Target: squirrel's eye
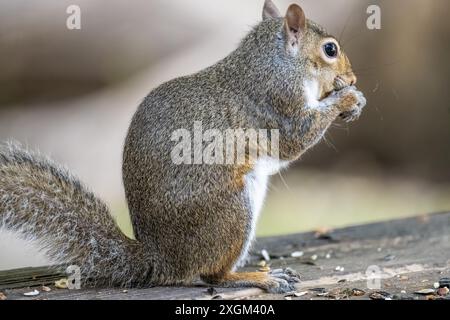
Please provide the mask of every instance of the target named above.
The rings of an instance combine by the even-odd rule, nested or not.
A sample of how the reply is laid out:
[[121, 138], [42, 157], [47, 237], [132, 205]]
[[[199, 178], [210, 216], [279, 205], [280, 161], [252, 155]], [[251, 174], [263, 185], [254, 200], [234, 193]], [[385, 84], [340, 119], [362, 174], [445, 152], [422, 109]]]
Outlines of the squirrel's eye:
[[337, 57], [338, 53], [338, 49], [336, 44], [332, 42], [327, 42], [323, 47], [325, 53], [329, 58], [333, 58]]

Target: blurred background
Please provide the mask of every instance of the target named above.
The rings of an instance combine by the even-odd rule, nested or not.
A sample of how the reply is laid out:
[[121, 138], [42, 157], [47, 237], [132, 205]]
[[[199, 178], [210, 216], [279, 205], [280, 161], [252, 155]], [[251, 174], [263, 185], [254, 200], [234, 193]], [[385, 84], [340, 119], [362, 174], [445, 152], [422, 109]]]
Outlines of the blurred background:
[[[0, 2], [0, 141], [15, 139], [50, 156], [66, 165], [110, 205], [120, 225], [127, 234], [132, 233], [126, 208], [121, 179], [121, 157], [123, 142], [129, 122], [137, 106], [148, 92], [159, 84], [174, 77], [195, 72], [223, 58], [237, 46], [240, 40], [261, 18], [263, 0], [135, 0], [131, 2], [116, 0], [5, 0]], [[448, 0], [398, 0], [394, 1], [342, 0], [304, 0], [296, 2], [303, 6], [308, 17], [323, 25], [340, 40], [351, 60], [359, 79], [358, 85], [369, 101], [361, 120], [349, 125], [339, 122], [331, 128], [323, 142], [305, 155], [301, 161], [272, 179], [266, 205], [258, 226], [258, 235], [264, 236], [343, 226], [450, 210], [450, 118], [449, 87], [450, 65], [448, 60], [450, 29]], [[3, 230], [0, 234], [0, 269], [47, 263], [31, 244], [20, 241]], [[367, 8], [372, 3], [381, 7], [381, 30], [368, 30], [366, 26]], [[67, 7], [73, 3], [81, 7], [81, 30], [67, 30]], [[274, 0], [284, 13], [292, 0]]]

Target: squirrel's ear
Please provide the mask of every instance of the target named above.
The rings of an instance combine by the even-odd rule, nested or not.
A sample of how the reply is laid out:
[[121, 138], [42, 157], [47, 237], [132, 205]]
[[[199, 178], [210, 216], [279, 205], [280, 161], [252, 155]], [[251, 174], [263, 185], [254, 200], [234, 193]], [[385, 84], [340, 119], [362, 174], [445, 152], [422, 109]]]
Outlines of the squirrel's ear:
[[305, 14], [302, 8], [296, 4], [291, 4], [288, 9], [284, 21], [284, 27], [287, 37], [287, 47], [291, 50], [297, 51], [300, 39], [306, 27], [306, 19]]
[[265, 0], [263, 11], [263, 13], [262, 15], [264, 20], [272, 18], [280, 18], [281, 16], [280, 12], [273, 2], [270, 0]]

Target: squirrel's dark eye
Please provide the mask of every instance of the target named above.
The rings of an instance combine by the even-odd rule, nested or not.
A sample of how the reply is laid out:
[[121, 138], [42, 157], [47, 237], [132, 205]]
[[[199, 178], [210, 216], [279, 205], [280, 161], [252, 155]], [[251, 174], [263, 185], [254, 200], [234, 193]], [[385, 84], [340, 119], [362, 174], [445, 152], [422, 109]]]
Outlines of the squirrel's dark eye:
[[336, 44], [333, 42], [327, 42], [323, 47], [325, 53], [329, 58], [333, 58], [337, 57], [338, 53], [338, 49]]

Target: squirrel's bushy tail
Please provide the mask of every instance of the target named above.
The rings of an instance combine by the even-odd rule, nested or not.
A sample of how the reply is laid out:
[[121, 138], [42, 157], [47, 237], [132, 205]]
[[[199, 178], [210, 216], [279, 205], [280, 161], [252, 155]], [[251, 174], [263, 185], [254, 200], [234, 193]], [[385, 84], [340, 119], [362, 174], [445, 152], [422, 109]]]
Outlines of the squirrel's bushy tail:
[[97, 284], [103, 284], [124, 286], [133, 285], [144, 285], [151, 280], [152, 271], [144, 249], [139, 242], [127, 238], [116, 225], [105, 204], [84, 187], [82, 183], [65, 169], [42, 156], [28, 151], [13, 143], [0, 144], [0, 227], [17, 232], [26, 239], [35, 240], [49, 257], [57, 263], [79, 265], [84, 276]]

